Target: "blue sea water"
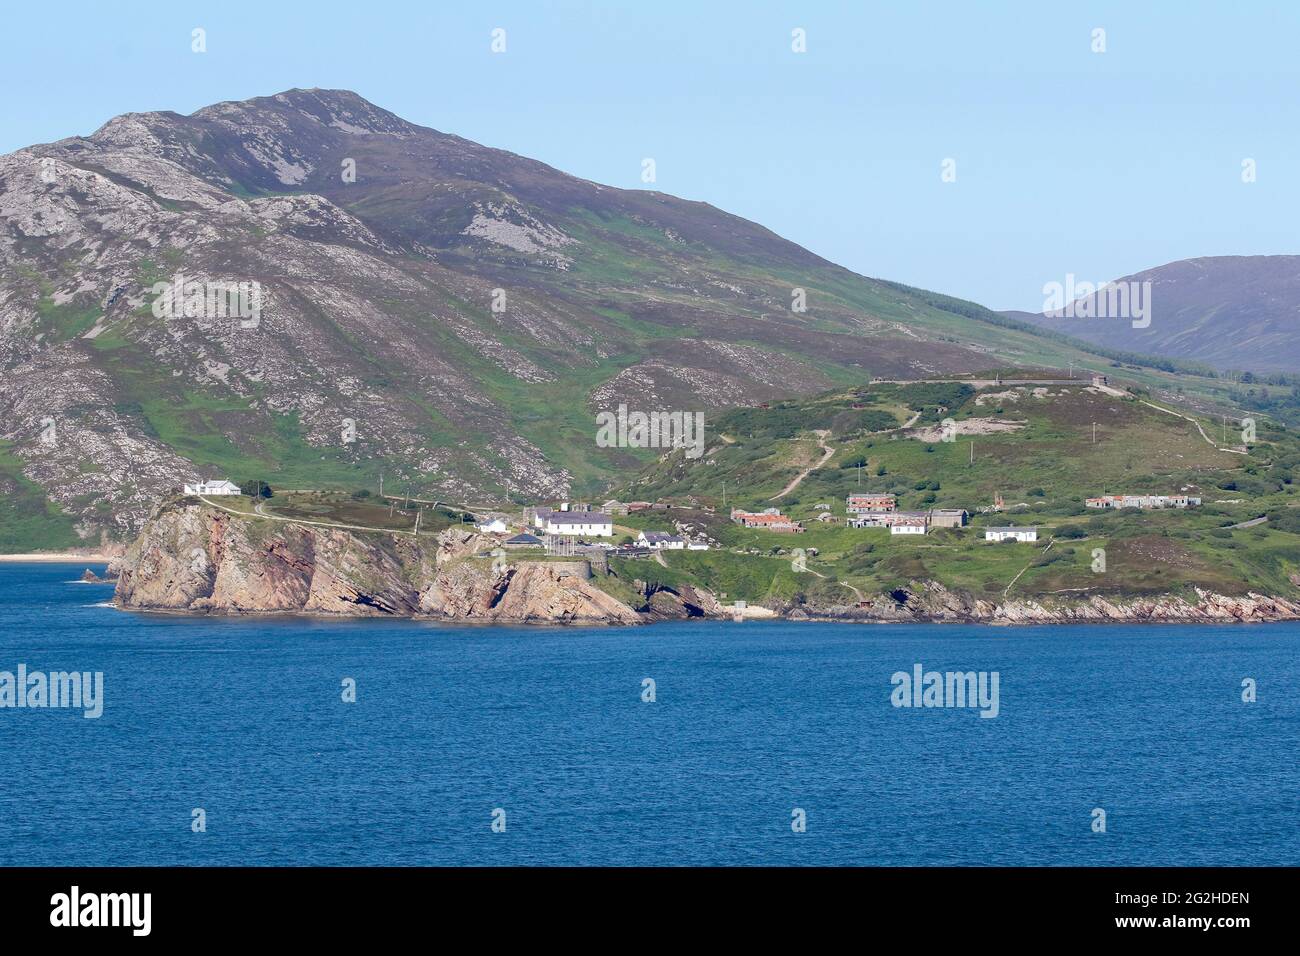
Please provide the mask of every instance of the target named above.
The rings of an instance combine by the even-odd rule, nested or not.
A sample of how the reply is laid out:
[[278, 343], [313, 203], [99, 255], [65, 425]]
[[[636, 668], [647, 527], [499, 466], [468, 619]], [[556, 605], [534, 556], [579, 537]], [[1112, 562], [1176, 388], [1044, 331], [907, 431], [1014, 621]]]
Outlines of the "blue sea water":
[[[93, 721], [74, 710], [0, 709], [0, 865], [270, 864], [1030, 864], [1295, 864], [1300, 862], [1300, 628], [1295, 625], [1043, 627], [1025, 628], [690, 622], [633, 629], [456, 628], [411, 622], [193, 618], [126, 613], [107, 606], [111, 587], [73, 583], [82, 566], [0, 565], [0, 669], [103, 671], [105, 711]], [[904, 709], [891, 706], [891, 675], [920, 663], [928, 670], [998, 671], [1000, 715], [987, 720], [971, 709]], [[206, 810], [207, 832], [191, 832], [192, 809]], [[1092, 832], [1093, 808], [1107, 811], [1107, 833]], [[1243, 703], [1241, 682], [1257, 680], [1258, 701]], [[342, 701], [343, 678], [356, 680], [357, 702]], [[806, 833], [791, 830], [794, 807], [806, 811]], [[640, 699], [647, 676], [657, 683], [654, 703]], [[490, 827], [496, 808], [505, 809], [505, 833]]]

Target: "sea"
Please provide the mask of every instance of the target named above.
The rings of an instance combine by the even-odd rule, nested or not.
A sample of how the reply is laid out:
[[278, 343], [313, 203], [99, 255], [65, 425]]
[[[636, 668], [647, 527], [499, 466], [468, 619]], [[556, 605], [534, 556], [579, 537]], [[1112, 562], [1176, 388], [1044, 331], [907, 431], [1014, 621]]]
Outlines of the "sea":
[[[1300, 627], [1295, 624], [994, 627], [773, 622], [680, 622], [634, 628], [452, 627], [428, 622], [174, 616], [121, 611], [111, 606], [112, 587], [78, 582], [83, 565], [0, 564], [0, 674], [70, 672], [102, 675], [102, 709], [0, 706], [0, 865], [1033, 865], [1294, 865], [1300, 861]], [[950, 694], [946, 673], [980, 675], [997, 708]], [[944, 677], [930, 705], [904, 686], [919, 667]]]

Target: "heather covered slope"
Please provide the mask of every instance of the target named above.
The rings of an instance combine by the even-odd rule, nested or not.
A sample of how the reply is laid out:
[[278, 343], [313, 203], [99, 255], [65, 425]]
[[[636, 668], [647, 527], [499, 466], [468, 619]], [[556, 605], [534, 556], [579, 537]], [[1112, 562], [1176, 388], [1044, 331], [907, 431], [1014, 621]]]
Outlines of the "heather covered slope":
[[[755, 225], [702, 203], [586, 182], [525, 158], [409, 123], [347, 91], [294, 90], [274, 96], [210, 106], [193, 114], [133, 113], [113, 119], [95, 133], [0, 156], [0, 480], [30, 499], [21, 520], [0, 510], [13, 549], [134, 532], [162, 494], [199, 475], [268, 480], [283, 487], [375, 487], [381, 470], [389, 487], [458, 501], [593, 494], [653, 454], [595, 446], [594, 411], [618, 405], [708, 412], [885, 377], [910, 378], [1010, 364], [1062, 364], [1091, 357], [1072, 345], [1012, 327], [979, 306], [852, 274]], [[262, 307], [255, 327], [226, 318], [160, 318], [156, 286], [178, 276], [199, 283], [259, 283]], [[806, 312], [791, 309], [796, 289], [806, 293]]]

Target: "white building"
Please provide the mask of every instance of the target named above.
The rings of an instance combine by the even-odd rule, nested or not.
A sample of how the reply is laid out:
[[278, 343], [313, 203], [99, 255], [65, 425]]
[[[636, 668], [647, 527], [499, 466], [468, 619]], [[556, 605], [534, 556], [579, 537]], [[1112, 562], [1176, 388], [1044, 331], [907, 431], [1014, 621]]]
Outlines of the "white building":
[[1013, 540], [1023, 542], [1036, 542], [1038, 535], [1036, 527], [1025, 527], [1010, 526], [1006, 527], [992, 527], [985, 529], [985, 541], [998, 541]]
[[211, 496], [226, 495], [237, 495], [241, 493], [237, 485], [227, 480], [214, 481], [202, 481], [196, 484], [184, 484], [183, 489], [185, 495], [207, 495]]
[[646, 547], [658, 550], [678, 550], [685, 549], [687, 542], [683, 537], [667, 533], [642, 531], [637, 538], [636, 544], [640, 547]]
[[897, 522], [890, 525], [890, 535], [925, 535], [927, 528], [926, 521], [917, 519], [905, 519]]
[[568, 511], [566, 512], [549, 512], [542, 519], [542, 528], [546, 534], [582, 537], [613, 537], [613, 525], [610, 516], [600, 512], [588, 511]]
[[480, 532], [487, 533], [505, 533], [509, 528], [501, 518], [493, 518], [475, 525]]

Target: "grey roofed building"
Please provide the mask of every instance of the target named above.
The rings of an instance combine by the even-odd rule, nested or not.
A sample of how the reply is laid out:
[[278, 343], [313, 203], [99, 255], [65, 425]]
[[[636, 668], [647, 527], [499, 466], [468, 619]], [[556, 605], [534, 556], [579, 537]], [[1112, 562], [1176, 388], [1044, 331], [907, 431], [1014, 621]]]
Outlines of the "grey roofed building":
[[610, 516], [601, 512], [589, 511], [571, 511], [567, 512], [550, 512], [545, 519], [552, 524], [562, 525], [613, 524]]
[[528, 533], [520, 533], [508, 539], [504, 543], [505, 546], [540, 546], [544, 543], [540, 538]]

